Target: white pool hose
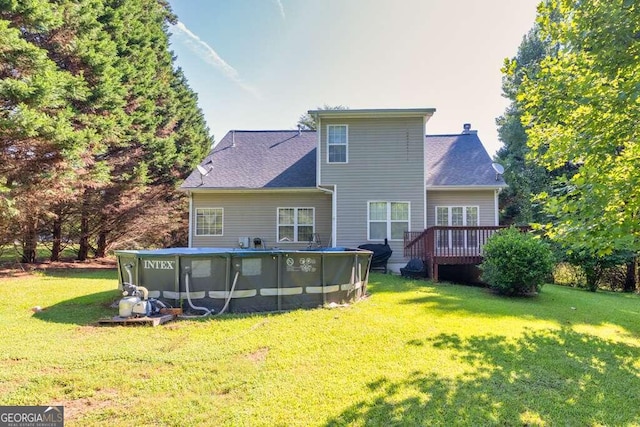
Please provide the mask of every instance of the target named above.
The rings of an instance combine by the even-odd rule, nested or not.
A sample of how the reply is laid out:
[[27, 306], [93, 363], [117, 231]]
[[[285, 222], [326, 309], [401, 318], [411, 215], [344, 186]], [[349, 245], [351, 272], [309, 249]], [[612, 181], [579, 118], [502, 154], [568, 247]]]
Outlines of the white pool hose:
[[146, 301], [147, 300], [148, 300], [149, 291], [148, 290], [146, 287], [138, 286], [136, 287], [138, 291], [142, 292], [142, 299]]
[[[147, 288], [142, 286], [138, 286], [133, 283], [132, 273], [131, 270], [133, 266], [130, 264], [125, 264], [124, 266], [126, 271], [129, 278], [129, 282], [122, 283], [124, 288], [124, 285], [128, 285], [132, 286], [135, 291], [138, 291], [142, 293], [142, 299], [146, 301], [149, 297], [149, 292]], [[125, 290], [125, 295], [127, 295], [126, 291]]]
[[199, 315], [199, 317], [211, 315], [212, 311], [205, 307], [203, 307], [195, 306], [192, 302], [190, 296], [190, 292], [189, 281], [190, 273], [186, 271], [185, 276], [185, 283], [187, 299], [188, 303], [191, 308], [191, 309], [196, 310], [204, 311], [205, 313], [201, 315]]
[[125, 264], [125, 266], [124, 266], [129, 278], [129, 280], [128, 284], [130, 285], [134, 285], [133, 281], [132, 276], [131, 270], [132, 266], [131, 264]]
[[216, 316], [220, 315], [225, 312], [225, 311], [228, 307], [234, 291], [236, 286], [240, 271], [237, 271], [231, 288], [226, 300], [225, 304], [221, 310], [216, 314]]

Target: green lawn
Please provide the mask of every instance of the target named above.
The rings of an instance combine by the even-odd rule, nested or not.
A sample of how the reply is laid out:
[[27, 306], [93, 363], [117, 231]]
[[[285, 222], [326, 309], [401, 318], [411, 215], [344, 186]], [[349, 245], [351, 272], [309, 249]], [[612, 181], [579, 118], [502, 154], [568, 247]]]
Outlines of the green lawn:
[[[549, 285], [535, 298], [505, 299], [480, 288], [406, 280], [391, 276], [372, 274], [369, 298], [349, 307], [181, 321], [158, 327], [100, 327], [92, 325], [98, 318], [118, 312], [107, 306], [118, 297], [115, 271], [69, 272], [0, 279], [0, 405], [65, 405], [66, 425], [213, 425], [236, 426], [444, 425], [640, 425], [640, 296], [596, 293]], [[33, 315], [32, 306], [44, 306], [47, 310]]]

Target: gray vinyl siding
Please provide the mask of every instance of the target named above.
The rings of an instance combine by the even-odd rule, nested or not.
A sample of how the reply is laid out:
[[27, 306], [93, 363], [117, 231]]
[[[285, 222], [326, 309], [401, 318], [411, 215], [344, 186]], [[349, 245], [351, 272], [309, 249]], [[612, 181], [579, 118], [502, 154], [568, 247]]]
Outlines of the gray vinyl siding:
[[479, 225], [486, 226], [495, 226], [495, 194], [494, 190], [481, 190], [473, 191], [427, 191], [427, 227], [436, 226], [435, 216], [436, 206], [479, 206]]
[[[319, 181], [321, 185], [335, 185], [337, 192], [337, 246], [353, 247], [366, 243], [383, 243], [379, 241], [367, 241], [368, 201], [393, 201], [410, 203], [410, 230], [422, 230], [424, 226], [424, 118], [352, 119], [332, 119], [322, 119], [319, 131], [319, 141], [318, 158], [320, 169]], [[327, 163], [327, 142], [326, 133], [327, 125], [339, 125], [344, 124], [348, 126], [348, 163], [344, 164]], [[403, 261], [403, 241], [389, 241], [393, 254], [390, 263]]]
[[[277, 209], [281, 207], [315, 207], [315, 232], [319, 234], [323, 245], [329, 244], [331, 233], [331, 196], [325, 193], [319, 192], [291, 193], [274, 192], [270, 193], [194, 193], [192, 201], [192, 247], [225, 247], [238, 248], [238, 237], [250, 237], [252, 246], [253, 238], [258, 237], [264, 240], [267, 247], [271, 248], [276, 247], [283, 249], [307, 249], [308, 243], [292, 243], [276, 242], [277, 232]], [[224, 208], [223, 236], [195, 236], [195, 213], [198, 208]]]

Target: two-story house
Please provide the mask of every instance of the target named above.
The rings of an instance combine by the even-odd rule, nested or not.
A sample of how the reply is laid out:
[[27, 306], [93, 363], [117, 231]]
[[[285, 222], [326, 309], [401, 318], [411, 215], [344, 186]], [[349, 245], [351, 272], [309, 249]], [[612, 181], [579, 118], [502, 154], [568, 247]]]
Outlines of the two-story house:
[[[262, 247], [288, 249], [303, 249], [313, 245], [355, 247], [367, 243], [383, 243], [386, 239], [393, 251], [388, 267], [396, 271], [409, 260], [405, 254], [406, 236], [415, 236], [432, 226], [498, 226], [498, 192], [507, 185], [492, 166], [492, 161], [475, 132], [466, 124], [461, 134], [425, 136], [426, 124], [436, 110], [432, 108], [404, 109], [315, 110], [308, 112], [316, 118], [317, 131], [230, 131], [182, 184], [181, 189], [188, 192], [190, 202], [189, 247]], [[469, 233], [457, 234], [455, 230], [439, 230], [437, 245], [442, 248], [479, 246], [477, 235]]]

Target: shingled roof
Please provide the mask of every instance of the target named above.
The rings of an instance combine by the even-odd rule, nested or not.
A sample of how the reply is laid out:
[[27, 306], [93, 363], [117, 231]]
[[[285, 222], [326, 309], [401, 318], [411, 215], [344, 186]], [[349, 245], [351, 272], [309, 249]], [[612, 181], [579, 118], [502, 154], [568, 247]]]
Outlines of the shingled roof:
[[492, 161], [474, 130], [463, 134], [441, 135], [426, 135], [426, 155], [425, 163], [427, 170], [426, 187], [470, 187], [474, 186], [497, 187], [507, 187], [501, 175], [497, 175], [492, 166]]
[[228, 133], [215, 147], [199, 166], [210, 172], [204, 176], [197, 170], [193, 171], [180, 187], [183, 189], [205, 188], [210, 189], [255, 189], [316, 187], [316, 132], [291, 130], [273, 131], [240, 131], [236, 130]]
[[[317, 136], [315, 131], [282, 130], [278, 131], [242, 131], [236, 130], [228, 133], [215, 147], [200, 165], [208, 174], [202, 175], [196, 168], [180, 187], [186, 190], [199, 189], [267, 189], [290, 188], [316, 188], [316, 154]], [[426, 188], [447, 188], [480, 186], [496, 188], [507, 186], [501, 176], [497, 176], [492, 166], [492, 161], [474, 130], [460, 134], [444, 135], [426, 135], [425, 167], [427, 171]]]

